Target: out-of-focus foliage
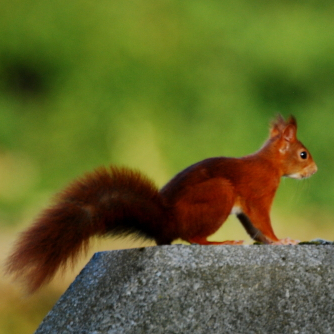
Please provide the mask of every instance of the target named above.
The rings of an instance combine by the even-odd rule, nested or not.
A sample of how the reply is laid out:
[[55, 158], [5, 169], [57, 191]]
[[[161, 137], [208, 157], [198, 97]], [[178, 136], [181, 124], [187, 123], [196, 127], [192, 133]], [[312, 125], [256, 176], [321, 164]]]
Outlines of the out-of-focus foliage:
[[[299, 136], [311, 150], [319, 166], [319, 172], [312, 181], [311, 189], [303, 190], [297, 206], [331, 211], [334, 192], [332, 148], [333, 140], [334, 38], [333, 2], [329, 1], [247, 1], [243, 0], [211, 1], [102, 1], [4, 1], [0, 5], [0, 136], [0, 212], [1, 224], [18, 222], [35, 213], [36, 208], [46, 203], [51, 193], [59, 189], [70, 179], [101, 164], [117, 163], [139, 168], [150, 175], [161, 185], [182, 168], [205, 157], [221, 155], [244, 155], [257, 150], [267, 135], [267, 123], [278, 112], [296, 115], [300, 126]], [[287, 191], [297, 186], [287, 182]]]

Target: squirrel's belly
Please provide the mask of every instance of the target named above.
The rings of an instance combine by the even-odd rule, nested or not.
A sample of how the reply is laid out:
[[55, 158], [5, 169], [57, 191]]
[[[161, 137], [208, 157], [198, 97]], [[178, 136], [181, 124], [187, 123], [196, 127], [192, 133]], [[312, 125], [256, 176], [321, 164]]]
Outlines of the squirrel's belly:
[[236, 215], [241, 213], [243, 212], [241, 206], [237, 205], [234, 205], [232, 208], [231, 213], [230, 211], [230, 215], [235, 214], [236, 214]]

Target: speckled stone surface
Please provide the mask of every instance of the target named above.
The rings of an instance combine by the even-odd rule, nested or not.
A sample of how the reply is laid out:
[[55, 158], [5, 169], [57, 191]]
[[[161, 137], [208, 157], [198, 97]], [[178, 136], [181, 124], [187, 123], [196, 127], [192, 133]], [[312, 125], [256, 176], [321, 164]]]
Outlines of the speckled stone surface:
[[319, 246], [311, 245], [285, 246], [224, 246], [174, 245], [97, 253], [83, 270], [40, 325], [36, 333], [76, 333], [81, 334], [158, 333], [245, 333], [249, 334], [256, 333], [334, 333], [334, 245]]

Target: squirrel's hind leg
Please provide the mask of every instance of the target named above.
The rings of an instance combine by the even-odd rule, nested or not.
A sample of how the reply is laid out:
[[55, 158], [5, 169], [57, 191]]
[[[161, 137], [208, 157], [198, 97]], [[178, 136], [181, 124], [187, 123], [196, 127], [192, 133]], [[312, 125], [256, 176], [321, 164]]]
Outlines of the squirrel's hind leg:
[[186, 240], [192, 244], [207, 245], [239, 245], [243, 244], [244, 241], [240, 240], [230, 240], [219, 242], [213, 241], [209, 241], [204, 237], [195, 237], [188, 240]]
[[209, 179], [203, 182], [190, 186], [183, 190], [182, 195], [175, 205], [174, 209], [176, 214], [179, 231], [179, 237], [188, 242], [202, 245], [237, 244], [241, 244], [243, 241], [231, 241], [213, 242], [206, 240], [209, 236], [216, 232], [225, 221], [231, 212], [235, 201], [234, 189], [230, 182], [226, 179], [217, 177]]

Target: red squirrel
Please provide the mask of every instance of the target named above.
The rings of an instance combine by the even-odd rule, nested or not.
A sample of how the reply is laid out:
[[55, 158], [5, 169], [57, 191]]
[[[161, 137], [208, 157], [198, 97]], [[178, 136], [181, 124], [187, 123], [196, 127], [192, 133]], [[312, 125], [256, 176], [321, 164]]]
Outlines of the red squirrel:
[[55, 197], [55, 204], [43, 211], [32, 226], [22, 233], [6, 263], [7, 272], [26, 283], [28, 291], [32, 292], [51, 279], [59, 268], [64, 268], [69, 261], [74, 262], [82, 252], [87, 250], [90, 236], [113, 236], [134, 234], [140, 237], [154, 240], [157, 245], [170, 245], [176, 238], [201, 245], [238, 244], [243, 242], [235, 241], [213, 242], [206, 239], [218, 230], [230, 214], [235, 214], [253, 240], [268, 244], [297, 244], [294, 240], [277, 238], [272, 228], [269, 214], [274, 196], [282, 176], [300, 179], [308, 177], [318, 171], [310, 153], [296, 137], [297, 125], [295, 118], [291, 116], [286, 120], [279, 114], [271, 124], [269, 138], [259, 150], [253, 154], [241, 158], [219, 157], [206, 159], [190, 166], [179, 173], [160, 190], [152, 182], [139, 172], [124, 168], [110, 167], [97, 169], [73, 182]]

